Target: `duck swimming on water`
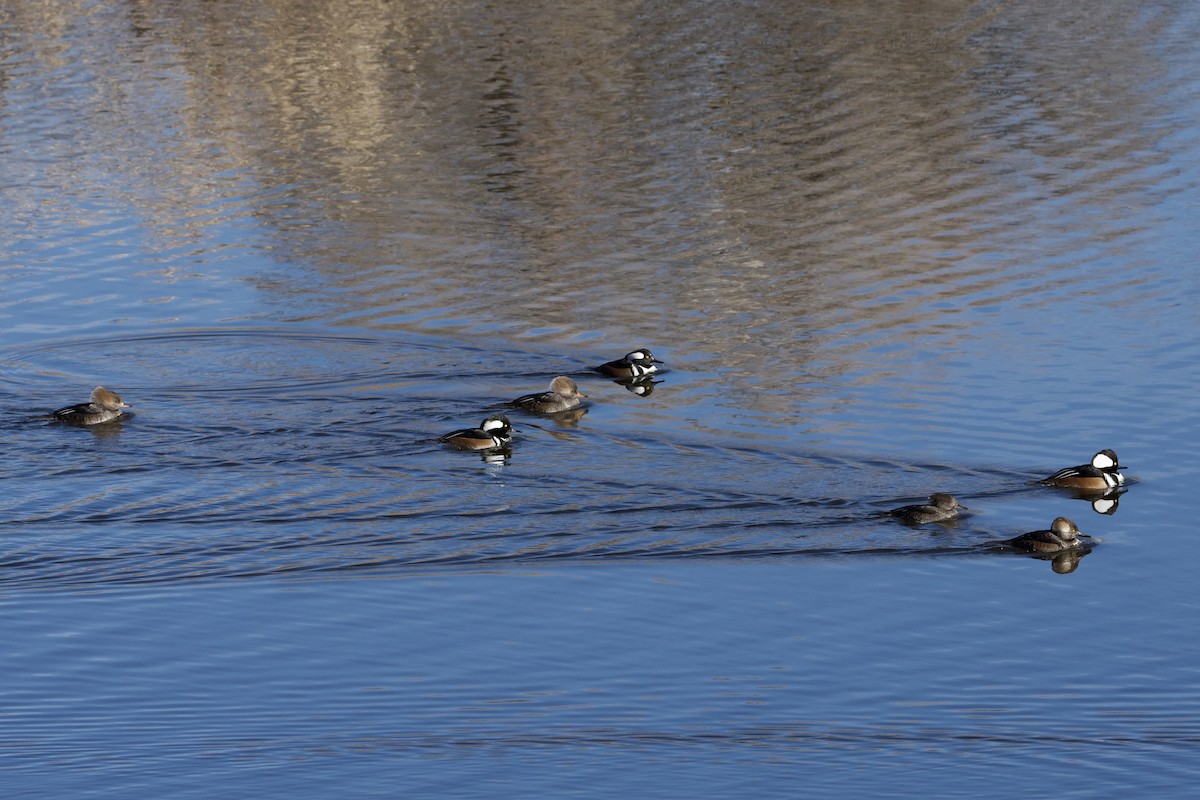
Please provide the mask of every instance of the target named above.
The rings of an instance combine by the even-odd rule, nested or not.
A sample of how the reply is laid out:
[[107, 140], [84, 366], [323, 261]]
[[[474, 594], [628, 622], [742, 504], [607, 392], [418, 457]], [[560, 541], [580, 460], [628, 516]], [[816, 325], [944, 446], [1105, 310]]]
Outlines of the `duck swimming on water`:
[[549, 387], [549, 391], [522, 396], [512, 401], [511, 405], [533, 413], [550, 414], [569, 410], [578, 407], [581, 403], [581, 398], [586, 397], [579, 389], [575, 380], [566, 376], [557, 376], [552, 381]]
[[1119, 465], [1116, 453], [1110, 449], [1104, 449], [1095, 454], [1089, 464], [1063, 468], [1039, 482], [1046, 485], [1101, 492], [1123, 485], [1125, 480], [1119, 471], [1124, 468]]
[[77, 426], [89, 426], [109, 422], [123, 415], [121, 409], [131, 407], [114, 392], [98, 385], [92, 392], [90, 402], [79, 404], [58, 409], [52, 412], [50, 416], [56, 420]]
[[1058, 517], [1053, 521], [1049, 530], [1044, 530], [1029, 532], [1002, 543], [1025, 551], [1043, 553], [1056, 553], [1083, 546], [1085, 542], [1079, 541], [1080, 532], [1073, 521], [1065, 517]]
[[595, 369], [608, 377], [621, 379], [640, 378], [657, 371], [657, 365], [664, 363], [654, 357], [649, 350], [644, 348], [628, 353], [620, 359], [604, 363]]
[[888, 512], [891, 516], [895, 516], [910, 524], [917, 524], [946, 521], [957, 517], [958, 509], [968, 510], [959, 503], [952, 495], [944, 493], [935, 493], [930, 496], [928, 504], [916, 504], [894, 509]]
[[443, 442], [459, 449], [470, 450], [481, 450], [504, 447], [512, 442], [512, 431], [510, 422], [507, 416], [502, 414], [497, 414], [484, 419], [478, 428], [454, 431], [439, 437], [439, 441]]

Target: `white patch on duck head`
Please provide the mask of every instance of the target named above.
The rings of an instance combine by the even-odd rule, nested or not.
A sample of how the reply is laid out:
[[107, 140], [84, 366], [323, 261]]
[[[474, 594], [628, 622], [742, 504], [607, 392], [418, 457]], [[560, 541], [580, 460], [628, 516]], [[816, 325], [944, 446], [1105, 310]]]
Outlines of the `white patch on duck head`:
[[490, 417], [484, 420], [481, 424], [481, 430], [486, 431], [484, 432], [507, 428], [510, 426], [509, 420], [501, 414], [494, 417]]
[[1101, 470], [1110, 469], [1117, 466], [1116, 454], [1111, 450], [1104, 450], [1097, 453], [1093, 458], [1091, 462], [1092, 466]]

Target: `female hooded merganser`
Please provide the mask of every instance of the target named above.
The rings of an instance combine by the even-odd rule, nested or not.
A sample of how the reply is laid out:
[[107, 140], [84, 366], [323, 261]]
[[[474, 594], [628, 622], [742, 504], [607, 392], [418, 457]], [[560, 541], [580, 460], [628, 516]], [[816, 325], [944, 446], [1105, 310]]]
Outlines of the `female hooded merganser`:
[[1053, 521], [1050, 530], [1035, 531], [1023, 534], [1003, 543], [1013, 547], [1029, 551], [1043, 553], [1056, 553], [1084, 545], [1078, 538], [1081, 534], [1073, 521], [1064, 517], [1058, 517]]
[[50, 414], [54, 419], [74, 425], [87, 426], [105, 423], [116, 419], [122, 415], [121, 408], [130, 408], [116, 393], [101, 387], [96, 387], [91, 394], [91, 401], [55, 410]]
[[1098, 491], [1104, 491], [1124, 484], [1124, 478], [1118, 471], [1123, 468], [1118, 463], [1116, 452], [1110, 449], [1105, 449], [1095, 454], [1090, 464], [1064, 468], [1039, 482], [1053, 486]]
[[460, 449], [473, 450], [480, 450], [504, 447], [512, 442], [512, 431], [509, 419], [504, 414], [497, 414], [484, 419], [478, 428], [459, 430], [441, 436], [438, 440]]
[[637, 378], [656, 372], [658, 368], [654, 365], [664, 363], [652, 356], [649, 350], [641, 349], [630, 352], [620, 359], [608, 362], [597, 367], [598, 371], [610, 377], [622, 379]]
[[930, 496], [928, 504], [916, 504], [894, 509], [888, 512], [892, 516], [900, 517], [904, 522], [911, 524], [946, 521], [957, 517], [957, 509], [967, 509], [958, 503], [952, 495], [944, 493], [935, 493]]
[[548, 414], [566, 411], [578, 407], [581, 403], [580, 398], [586, 397], [578, 388], [576, 381], [566, 376], [557, 376], [552, 381], [547, 392], [526, 395], [511, 401], [511, 405], [515, 406], [529, 412]]

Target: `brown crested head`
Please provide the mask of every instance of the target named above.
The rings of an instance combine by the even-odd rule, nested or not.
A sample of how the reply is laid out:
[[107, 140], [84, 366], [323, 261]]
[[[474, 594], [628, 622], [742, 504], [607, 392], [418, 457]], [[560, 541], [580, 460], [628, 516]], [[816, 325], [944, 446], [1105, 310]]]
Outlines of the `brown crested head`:
[[953, 496], [947, 493], [935, 493], [930, 496], [930, 504], [938, 508], [949, 510], [962, 507]]
[[1071, 519], [1064, 517], [1058, 517], [1053, 522], [1051, 526], [1051, 531], [1062, 539], [1069, 540], [1075, 540], [1081, 533]]
[[123, 402], [118, 394], [101, 386], [97, 386], [93, 391], [91, 395], [91, 401], [95, 404], [109, 410], [116, 410], [120, 408], [126, 408], [130, 407], [127, 403]]
[[570, 398], [579, 397], [587, 397], [579, 389], [575, 380], [566, 376], [557, 376], [552, 381], [550, 385], [550, 391]]

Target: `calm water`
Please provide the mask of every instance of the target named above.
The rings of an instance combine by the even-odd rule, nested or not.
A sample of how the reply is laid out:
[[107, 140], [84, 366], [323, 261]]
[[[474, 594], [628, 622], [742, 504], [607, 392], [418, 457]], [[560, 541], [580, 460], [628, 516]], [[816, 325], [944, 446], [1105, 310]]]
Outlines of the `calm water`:
[[[1193, 796], [1200, 771], [1200, 664], [1195, 391], [1200, 381], [1200, 82], [1200, 9], [1189, 3], [558, 3], [218, 2], [7, 3], [0, 6], [0, 436], [0, 788], [6, 798], [396, 797]], [[519, 434], [507, 459], [446, 450], [435, 439], [569, 374], [590, 397], [585, 414], [566, 421], [512, 414]], [[1114, 447], [1133, 483], [1112, 514], [1030, 481]], [[1052, 562], [989, 547], [1064, 514], [1100, 541], [1078, 560]], [[48, 423], [45, 411], [84, 399], [97, 383], [120, 391], [134, 412], [119, 423], [83, 430]], [[638, 346], [668, 363], [650, 394], [635, 394], [589, 370]], [[943, 490], [973, 508], [958, 524], [911, 529], [879, 513]]]

